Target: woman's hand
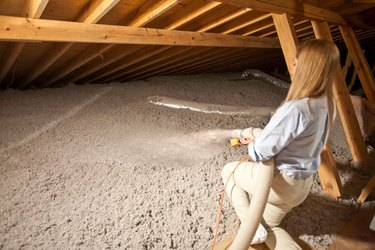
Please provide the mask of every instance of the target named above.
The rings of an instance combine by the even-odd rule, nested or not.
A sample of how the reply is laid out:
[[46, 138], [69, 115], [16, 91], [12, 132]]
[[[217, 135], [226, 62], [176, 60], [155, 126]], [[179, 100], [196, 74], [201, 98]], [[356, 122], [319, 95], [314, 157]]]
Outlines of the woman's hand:
[[250, 138], [245, 138], [244, 137], [240, 138], [241, 145], [242, 144], [246, 145], [252, 143], [254, 139]]
[[253, 134], [253, 128], [249, 128], [242, 130], [241, 133], [240, 141], [241, 143], [247, 145], [245, 144], [249, 144], [254, 141], [255, 138]]

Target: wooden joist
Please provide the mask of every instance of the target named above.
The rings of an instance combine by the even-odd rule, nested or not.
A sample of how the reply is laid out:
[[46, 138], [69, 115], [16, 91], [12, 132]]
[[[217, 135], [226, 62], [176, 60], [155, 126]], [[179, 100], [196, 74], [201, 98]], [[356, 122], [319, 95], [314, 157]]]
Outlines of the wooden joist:
[[250, 8], [257, 11], [279, 14], [287, 13], [291, 15], [296, 16], [303, 17], [309, 20], [320, 20], [325, 21], [336, 24], [343, 25], [347, 25], [346, 21], [337, 13], [326, 9], [296, 1], [292, 0], [216, 0], [224, 3], [244, 8]]
[[180, 31], [175, 31], [160, 29], [153, 29], [126, 27], [111, 25], [106, 25], [79, 23], [74, 22], [43, 20], [0, 16], [0, 40], [11, 41], [43, 41], [66, 42], [106, 43], [115, 44], [138, 44], [161, 45], [209, 46], [212, 47], [244, 47], [267, 48], [279, 48], [278, 39], [272, 38], [246, 37], [235, 35], [228, 35]]
[[[298, 43], [298, 39], [291, 18], [289, 14], [273, 14], [273, 17], [275, 24], [277, 32], [283, 52], [290, 75], [293, 77], [293, 64], [296, 57]], [[319, 176], [322, 182], [325, 187], [329, 186], [332, 187], [329, 191], [329, 195], [334, 195], [333, 198], [337, 198], [341, 196], [341, 184], [336, 171], [336, 164], [330, 151], [329, 146], [325, 146], [321, 155], [321, 163], [319, 172]]]
[[[0, 84], [11, 68], [21, 52], [25, 44], [26, 43], [20, 42], [22, 43], [17, 43], [14, 45], [10, 45], [7, 51], [5, 56], [3, 56], [3, 61], [1, 62], [0, 73]], [[40, 18], [43, 12], [49, 1], [50, 0], [28, 0], [25, 7], [24, 12], [22, 15], [31, 18]]]
[[360, 80], [368, 100], [371, 104], [375, 106], [375, 84], [374, 77], [371, 71], [367, 61], [363, 53], [360, 45], [352, 28], [348, 27], [340, 26], [341, 32], [351, 58], [352, 58], [353, 64]]
[[[364, 164], [368, 164], [368, 156], [367, 149], [365, 144], [364, 139], [361, 133], [358, 121], [356, 116], [354, 110], [346, 85], [341, 66], [339, 66], [334, 80], [333, 88], [333, 92], [344, 130], [348, 144], [352, 154], [353, 160], [358, 161]], [[330, 32], [328, 24], [325, 22], [320, 22], [312, 21], [312, 24], [316, 38], [323, 39], [333, 42]]]

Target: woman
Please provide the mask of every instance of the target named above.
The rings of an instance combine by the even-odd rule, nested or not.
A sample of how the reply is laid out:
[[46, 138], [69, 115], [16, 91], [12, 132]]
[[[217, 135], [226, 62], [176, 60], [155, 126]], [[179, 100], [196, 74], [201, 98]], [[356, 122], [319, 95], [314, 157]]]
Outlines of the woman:
[[264, 243], [271, 249], [301, 249], [286, 231], [278, 226], [289, 211], [303, 202], [308, 195], [313, 181], [312, 177], [320, 164], [320, 154], [327, 140], [335, 109], [332, 94], [332, 84], [339, 62], [339, 51], [335, 45], [327, 41], [314, 39], [303, 42], [297, 53], [293, 70], [292, 84], [285, 100], [272, 117], [264, 130], [256, 129], [234, 130], [233, 136], [240, 137], [243, 144], [248, 144], [249, 155], [252, 161], [243, 163], [238, 166], [231, 178], [228, 177], [239, 162], [234, 162], [226, 165], [222, 172], [223, 181], [228, 182], [226, 190], [241, 221], [243, 220], [250, 203], [254, 183], [257, 178], [260, 162], [273, 158], [275, 169], [272, 185], [263, 216], [262, 224], [257, 231], [258, 237], [258, 243], [263, 240], [259, 236], [262, 231], [262, 225], [267, 229], [268, 236]]

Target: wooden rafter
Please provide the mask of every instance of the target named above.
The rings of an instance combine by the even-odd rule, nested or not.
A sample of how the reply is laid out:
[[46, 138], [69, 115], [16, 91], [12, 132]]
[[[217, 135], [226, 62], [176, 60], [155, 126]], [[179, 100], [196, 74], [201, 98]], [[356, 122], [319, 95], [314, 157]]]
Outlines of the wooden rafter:
[[353, 30], [349, 27], [340, 27], [341, 32], [346, 45], [348, 49], [348, 52], [352, 58], [353, 64], [361, 82], [363, 88], [367, 97], [369, 102], [375, 107], [375, 84], [374, 77], [371, 71], [367, 61], [363, 53], [360, 45]]
[[250, 52], [245, 50], [241, 50], [243, 51], [230, 52], [221, 56], [215, 57], [210, 57], [206, 59], [208, 60], [203, 60], [199, 62], [195, 62], [193, 66], [185, 67], [183, 69], [175, 71], [171, 71], [175, 74], [189, 74], [195, 72], [203, 71], [207, 71], [210, 69], [218, 67], [222, 67], [222, 66], [235, 63], [242, 62], [247, 59], [251, 56], [257, 57], [259, 54], [254, 54], [254, 52]]
[[216, 0], [228, 4], [244, 8], [250, 8], [257, 11], [273, 13], [279, 14], [286, 13], [295, 16], [303, 17], [309, 20], [321, 20], [341, 25], [347, 25], [346, 21], [337, 13], [326, 9], [296, 1], [292, 0]]
[[[334, 82], [333, 87], [333, 92], [344, 130], [348, 143], [350, 149], [352, 154], [353, 160], [358, 161], [364, 164], [368, 164], [368, 155], [367, 150], [354, 110], [345, 82], [343, 75], [343, 71], [339, 65]], [[332, 36], [331, 36], [328, 24], [325, 22], [318, 22], [312, 21], [312, 24], [316, 38], [323, 39], [333, 42]]]
[[[26, 43], [18, 43], [14, 45], [10, 45], [4, 58], [1, 64], [2, 66], [0, 69], [0, 83], [1, 83], [11, 68], [21, 52], [25, 44]], [[40, 18], [43, 12], [49, 1], [50, 0], [28, 0], [26, 6], [22, 15], [31, 18]]]
[[88, 65], [87, 64], [77, 72], [74, 73], [73, 76], [69, 78], [70, 83], [71, 82], [76, 82], [80, 79], [82, 79], [98, 71], [106, 66], [107, 66], [121, 59], [126, 57], [131, 54], [142, 49], [142, 46], [136, 45], [132, 46], [128, 46], [125, 48], [120, 49], [112, 50], [103, 56], [103, 59], [97, 63], [98, 62], [93, 62]]
[[173, 7], [181, 1], [182, 0], [169, 0], [165, 1], [162, 1], [158, 2], [150, 7], [145, 8], [138, 11], [138, 15], [131, 21], [127, 25], [127, 26], [136, 27], [141, 27], [145, 25], [164, 13], [168, 10]]
[[167, 52], [160, 55], [158, 54], [153, 58], [147, 58], [147, 62], [141, 62], [136, 65], [134, 65], [129, 69], [120, 72], [121, 76], [117, 78], [121, 78], [122, 75], [131, 74], [137, 71], [140, 71], [142, 75], [146, 71], [142, 69], [146, 68], [147, 71], [151, 65], [159, 64], [161, 62], [165, 61], [169, 61], [170, 58], [173, 58], [179, 56], [184, 53], [188, 51], [191, 51], [193, 49], [190, 47], [173, 47], [169, 50], [171, 51], [165, 51]]
[[[74, 58], [72, 60], [68, 66], [62, 68], [56, 72], [54, 72], [53, 77], [48, 80], [43, 86], [48, 86], [53, 83], [59, 80], [65, 76], [83, 65], [104, 52], [112, 48], [116, 44], [106, 44], [102, 45], [99, 45], [99, 49], [95, 50], [94, 46], [91, 46], [79, 54]], [[169, 0], [165, 1], [159, 2], [150, 6], [147, 6], [137, 11], [137, 15], [127, 24], [127, 26], [134, 27], [140, 27], [148, 23], [157, 17], [177, 4], [181, 0]], [[107, 61], [109, 63], [112, 63], [108, 61], [115, 61], [116, 60], [113, 58]], [[115, 58], [120, 58], [123, 56], [118, 54]]]
[[170, 46], [165, 46], [163, 47], [145, 47], [140, 50], [138, 50], [126, 57], [124, 59], [121, 63], [116, 63], [116, 65], [111, 65], [105, 68], [104, 68], [92, 77], [89, 76], [89, 81], [92, 82], [100, 82], [100, 80], [103, 80], [110, 76], [112, 77], [114, 74], [129, 66], [137, 63], [145, 59], [153, 56], [163, 52], [171, 48]]
[[272, 16], [270, 15], [272, 14], [265, 14], [253, 19], [243, 23], [237, 26], [233, 27], [230, 29], [229, 29], [222, 33], [224, 34], [229, 34], [246, 27], [259, 22], [267, 19]]
[[[19, 87], [22, 88], [26, 86], [34, 80], [46, 70], [72, 46], [74, 41], [67, 41], [70, 43], [60, 44], [57, 45], [44, 56], [42, 61], [38, 63], [36, 67], [31, 70], [23, 80]], [[79, 20], [87, 24], [95, 23], [102, 17], [112, 8], [120, 1], [118, 0], [99, 0], [92, 2], [90, 6], [88, 11], [83, 13]], [[26, 19], [26, 23], [36, 19]], [[30, 28], [25, 27], [24, 26], [25, 30], [29, 30]], [[33, 35], [37, 37], [37, 32]], [[41, 27], [37, 27], [36, 29], [41, 29]], [[60, 33], [61, 37], [65, 35]], [[57, 25], [56, 28], [61, 29]]]
[[246, 8], [242, 9], [240, 9], [230, 14], [220, 18], [212, 22], [201, 27], [196, 31], [198, 32], [205, 32], [210, 30], [221, 25], [230, 21], [250, 11], [250, 9]]
[[[213, 54], [214, 49], [210, 48], [198, 48], [183, 54], [178, 57], [172, 58], [167, 62], [158, 64], [148, 68], [142, 74], [142, 78], [147, 77], [152, 72], [164, 72], [173, 67], [179, 67], [184, 63], [188, 63], [194, 59], [199, 58], [197, 59], [202, 58], [203, 55], [206, 55], [211, 53]], [[125, 79], [134, 79], [134, 77], [132, 78], [128, 78], [128, 76], [124, 74], [120, 74], [115, 78], [118, 79], [122, 81]]]
[[182, 11], [182, 17], [178, 18], [178, 20], [168, 24], [165, 28], [165, 29], [172, 30], [182, 26], [183, 25], [201, 15], [204, 13], [213, 9], [220, 5], [222, 3], [216, 2], [207, 2], [202, 6], [189, 13], [183, 13]]
[[212, 62], [221, 61], [225, 60], [231, 57], [238, 57], [243, 55], [247, 51], [244, 49], [237, 49], [235, 50], [223, 50], [219, 52], [214, 50], [205, 51], [197, 56], [191, 56], [178, 61], [177, 63], [173, 62], [172, 64], [167, 65], [167, 67], [163, 66], [164, 67], [158, 67], [159, 70], [149, 73], [145, 75], [128, 76], [132, 78], [137, 77], [146, 77], [151, 75], [162, 74], [168, 75], [169, 74], [182, 74], [189, 71], [208, 64]]

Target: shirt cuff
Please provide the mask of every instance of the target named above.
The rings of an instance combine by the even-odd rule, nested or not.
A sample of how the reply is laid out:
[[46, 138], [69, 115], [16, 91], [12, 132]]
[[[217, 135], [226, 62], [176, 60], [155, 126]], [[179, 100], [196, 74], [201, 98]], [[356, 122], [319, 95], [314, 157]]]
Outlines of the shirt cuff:
[[257, 162], [259, 161], [259, 157], [255, 151], [254, 146], [254, 142], [253, 142], [249, 144], [248, 145], [248, 150], [250, 158], [254, 161], [258, 161]]

